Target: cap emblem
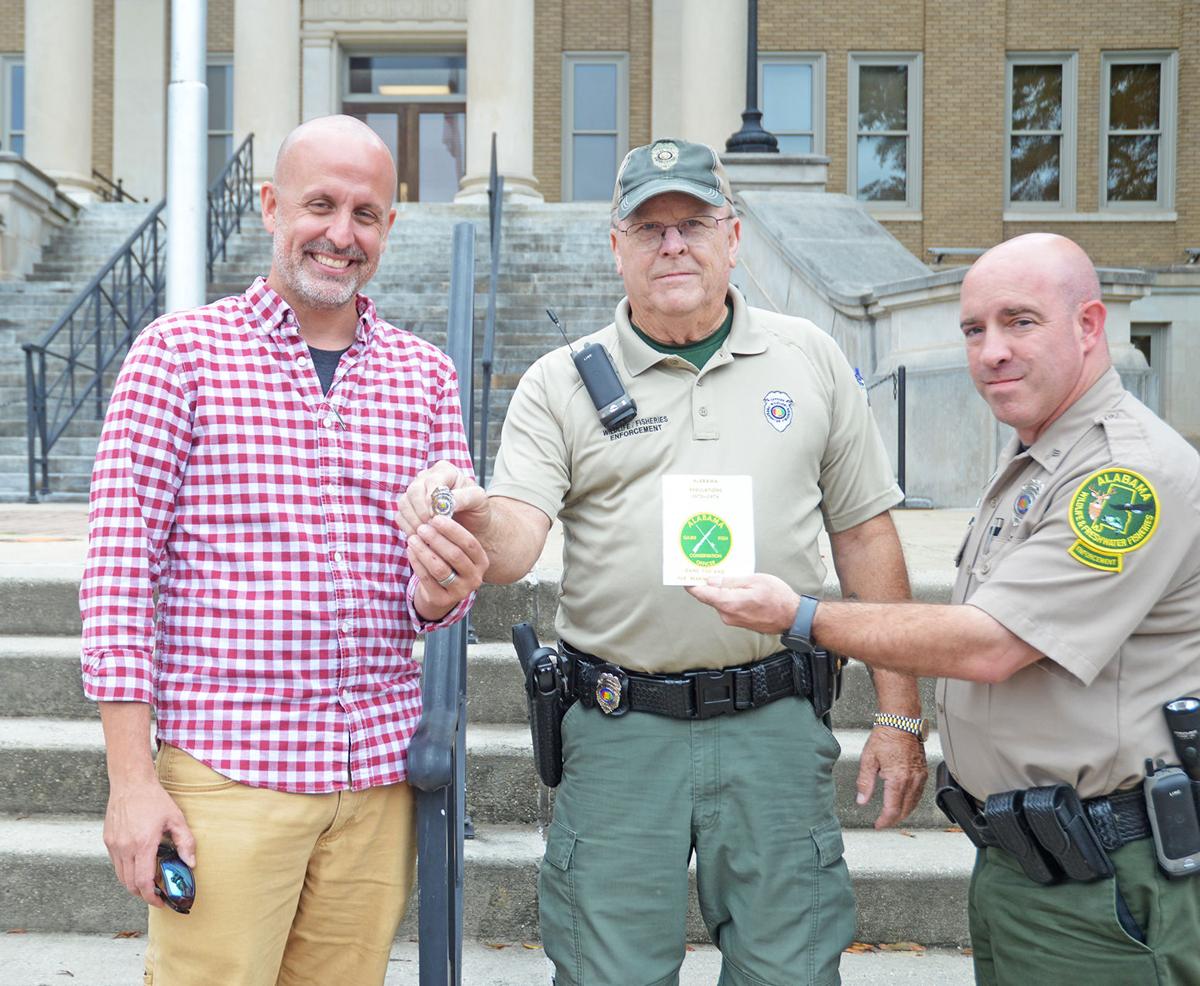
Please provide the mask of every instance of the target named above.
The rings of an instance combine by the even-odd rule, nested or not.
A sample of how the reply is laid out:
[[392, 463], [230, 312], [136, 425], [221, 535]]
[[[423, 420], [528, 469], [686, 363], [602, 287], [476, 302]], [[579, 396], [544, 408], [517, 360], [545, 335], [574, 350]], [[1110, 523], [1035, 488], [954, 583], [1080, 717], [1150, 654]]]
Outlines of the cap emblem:
[[679, 159], [679, 149], [675, 143], [668, 141], [660, 141], [651, 148], [651, 159], [654, 165], [661, 170], [669, 170], [677, 164]]

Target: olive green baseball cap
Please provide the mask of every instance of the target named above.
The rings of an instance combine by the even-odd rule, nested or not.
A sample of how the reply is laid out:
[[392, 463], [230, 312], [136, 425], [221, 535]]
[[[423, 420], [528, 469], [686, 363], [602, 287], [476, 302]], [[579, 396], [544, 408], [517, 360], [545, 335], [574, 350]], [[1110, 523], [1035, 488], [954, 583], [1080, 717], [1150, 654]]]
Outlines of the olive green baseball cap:
[[720, 205], [732, 200], [728, 179], [716, 151], [710, 145], [671, 138], [665, 138], [632, 149], [625, 157], [618, 172], [612, 206], [618, 219], [624, 219], [648, 199], [667, 192], [683, 192], [709, 205]]

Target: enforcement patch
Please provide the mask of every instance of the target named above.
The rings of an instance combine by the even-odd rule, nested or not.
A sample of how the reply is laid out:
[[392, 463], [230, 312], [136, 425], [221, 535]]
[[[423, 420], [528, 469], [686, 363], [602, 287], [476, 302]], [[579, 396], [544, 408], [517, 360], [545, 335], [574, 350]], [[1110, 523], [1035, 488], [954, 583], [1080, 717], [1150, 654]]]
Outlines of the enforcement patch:
[[793, 417], [792, 413], [793, 401], [786, 392], [774, 390], [767, 393], [763, 399], [763, 411], [767, 420], [775, 430], [781, 433], [789, 427]]
[[662, 170], [668, 170], [674, 167], [679, 158], [679, 149], [675, 143], [668, 141], [660, 141], [651, 148], [651, 159], [654, 165]]
[[621, 705], [622, 687], [620, 679], [612, 673], [605, 672], [598, 675], [595, 691], [596, 702], [605, 715], [612, 715]]
[[1157, 526], [1157, 495], [1152, 485], [1139, 473], [1119, 468], [1110, 468], [1094, 473], [1083, 481], [1072, 496], [1069, 507], [1069, 523], [1078, 540], [1067, 550], [1072, 557], [1088, 567], [1107, 572], [1121, 572], [1123, 564], [1123, 555], [1140, 547], [1151, 537]]
[[1021, 489], [1013, 503], [1013, 515], [1011, 523], [1015, 527], [1025, 517], [1033, 503], [1042, 490], [1042, 483], [1035, 479], [1026, 483]]

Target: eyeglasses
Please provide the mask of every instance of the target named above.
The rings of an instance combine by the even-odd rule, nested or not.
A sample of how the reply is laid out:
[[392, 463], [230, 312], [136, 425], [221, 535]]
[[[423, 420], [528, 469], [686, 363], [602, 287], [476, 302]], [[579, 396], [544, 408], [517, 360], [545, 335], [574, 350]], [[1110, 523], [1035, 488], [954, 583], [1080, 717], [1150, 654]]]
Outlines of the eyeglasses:
[[733, 219], [733, 216], [716, 217], [709, 215], [699, 215], [682, 220], [675, 224], [666, 224], [659, 222], [646, 222], [634, 223], [618, 229], [640, 248], [657, 249], [664, 240], [668, 230], [675, 229], [686, 244], [691, 245], [708, 241], [717, 230], [720, 222]]
[[194, 875], [189, 867], [179, 857], [174, 847], [166, 844], [159, 844], [157, 851], [157, 863], [154, 882], [156, 895], [171, 909], [182, 914], [188, 914], [194, 902], [196, 892]]

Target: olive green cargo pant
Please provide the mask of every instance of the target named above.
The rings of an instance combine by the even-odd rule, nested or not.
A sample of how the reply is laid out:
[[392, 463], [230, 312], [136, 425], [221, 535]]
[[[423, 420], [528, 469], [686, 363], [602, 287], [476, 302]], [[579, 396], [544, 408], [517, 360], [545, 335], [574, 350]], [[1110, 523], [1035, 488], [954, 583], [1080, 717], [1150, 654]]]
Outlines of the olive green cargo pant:
[[719, 986], [837, 986], [839, 954], [853, 938], [855, 910], [834, 803], [832, 766], [841, 749], [806, 701], [788, 697], [754, 711], [688, 722], [633, 711], [616, 719], [576, 703], [563, 719], [564, 769], [539, 880], [541, 931], [547, 954], [556, 969], [556, 986], [675, 986], [684, 956], [689, 860], [694, 851], [701, 913], [724, 958]]
[[1002, 850], [986, 849], [979, 851], [970, 889], [970, 926], [978, 986], [1032, 986], [1036, 984], [1080, 984], [1087, 986], [1195, 986], [1200, 983], [1200, 875], [1171, 881], [1158, 869], [1151, 840], [1143, 838], [1110, 855], [1117, 871], [1116, 878], [1087, 883], [1069, 882], [1050, 887], [1039, 886], [1025, 876], [1014, 859]]

